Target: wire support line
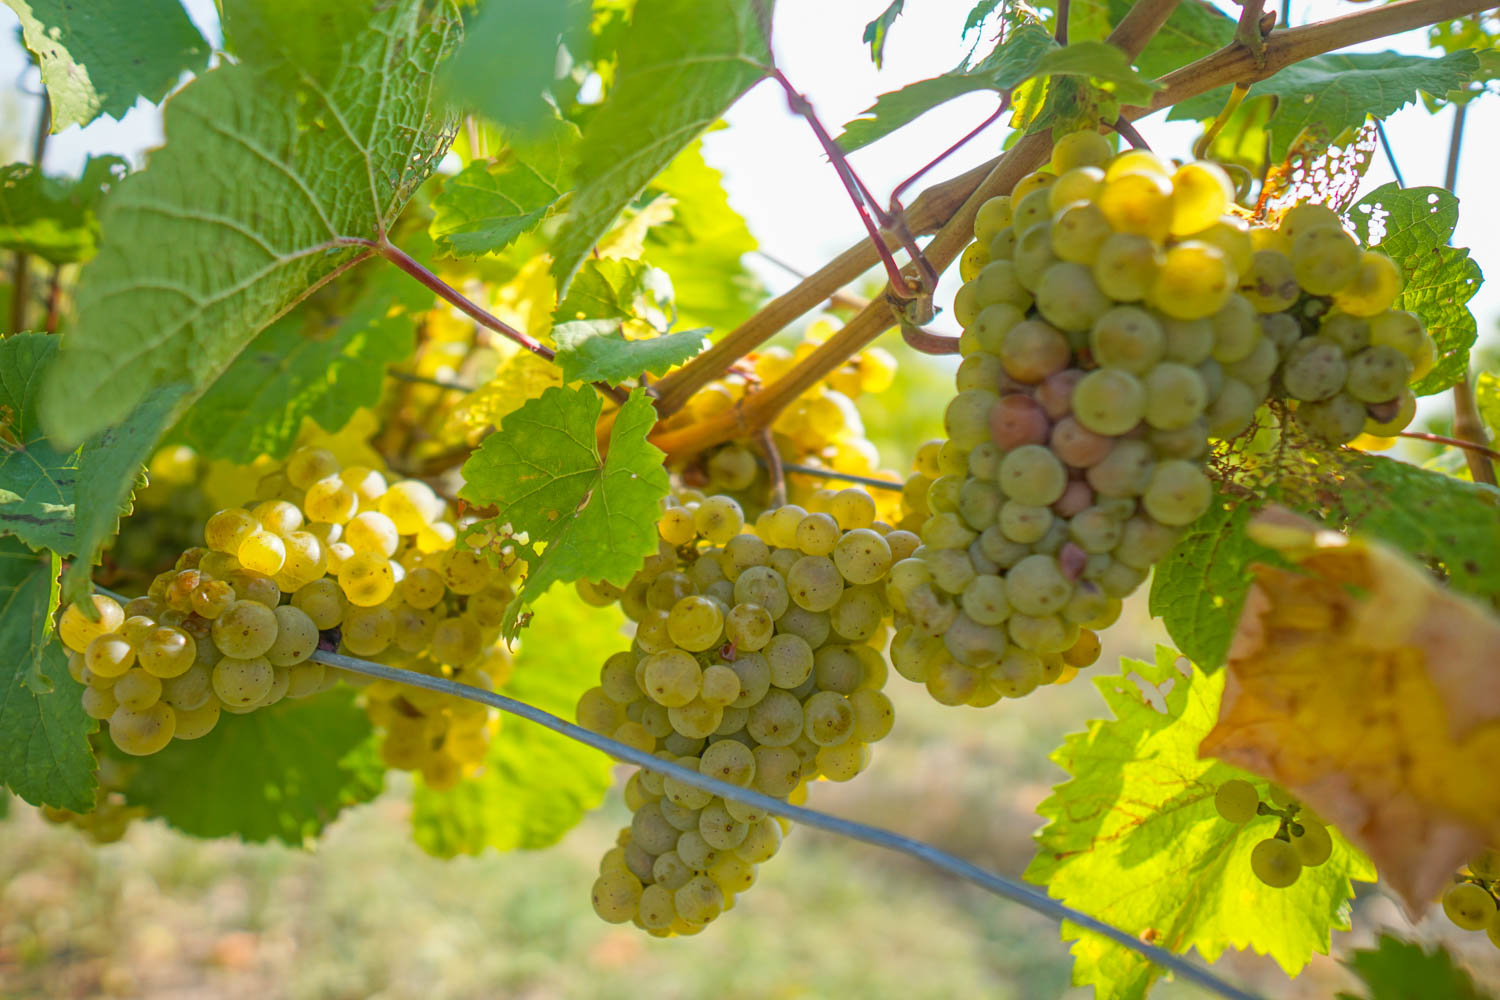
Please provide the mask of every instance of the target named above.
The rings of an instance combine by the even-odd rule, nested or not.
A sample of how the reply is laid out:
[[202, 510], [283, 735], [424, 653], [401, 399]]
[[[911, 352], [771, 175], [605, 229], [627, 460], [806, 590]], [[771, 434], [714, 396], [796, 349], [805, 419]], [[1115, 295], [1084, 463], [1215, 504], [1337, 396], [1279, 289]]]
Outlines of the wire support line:
[[387, 370], [386, 375], [399, 381], [432, 386], [448, 390], [470, 393], [477, 391], [475, 387], [460, 382], [395, 370]]
[[1259, 1000], [1256, 995], [1240, 989], [1186, 959], [1149, 944], [1127, 932], [1075, 910], [1026, 885], [984, 869], [926, 843], [884, 829], [836, 817], [713, 778], [583, 728], [533, 706], [504, 695], [441, 678], [319, 650], [310, 659], [335, 668], [474, 701], [527, 720], [624, 761], [635, 764], [723, 798], [734, 800], [812, 827], [911, 856], [996, 894], [1058, 921], [1066, 921], [1115, 941], [1179, 976], [1230, 1000]]
[[1387, 136], [1383, 122], [1379, 117], [1374, 119], [1377, 135], [1388, 162], [1390, 168], [1398, 186], [1405, 188], [1406, 184], [1402, 173], [1396, 159], [1393, 148]]
[[[904, 487], [903, 483], [866, 476], [829, 470], [819, 467], [793, 463], [781, 462], [783, 471], [821, 478], [852, 482], [876, 488], [900, 492]], [[758, 455], [756, 461], [764, 466], [764, 460]]]

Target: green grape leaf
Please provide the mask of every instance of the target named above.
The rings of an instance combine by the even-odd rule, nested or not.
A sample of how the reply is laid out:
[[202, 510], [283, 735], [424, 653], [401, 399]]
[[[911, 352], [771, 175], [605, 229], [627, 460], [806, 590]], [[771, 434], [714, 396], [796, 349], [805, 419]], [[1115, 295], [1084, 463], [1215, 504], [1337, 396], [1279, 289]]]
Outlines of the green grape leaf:
[[601, 456], [594, 432], [603, 404], [594, 389], [552, 387], [503, 418], [499, 431], [489, 436], [463, 465], [461, 498], [477, 506], [496, 505], [497, 516], [470, 529], [471, 534], [508, 526], [511, 532], [528, 536], [522, 547], [530, 567], [520, 594], [507, 611], [506, 632], [513, 635], [519, 625], [522, 606], [532, 603], [554, 583], [601, 579], [623, 586], [657, 548], [656, 522], [659, 503], [670, 488], [661, 451], [647, 441], [656, 413], [644, 391], [634, 391], [618, 413], [610, 433], [607, 458]]
[[442, 192], [433, 200], [434, 215], [429, 232], [441, 252], [459, 258], [476, 257], [501, 251], [548, 216], [569, 183], [572, 153], [577, 140], [577, 129], [569, 123], [557, 122], [550, 138], [521, 146], [508, 145], [498, 158], [472, 161], [458, 174], [444, 181]]
[[300, 66], [290, 82], [285, 67], [264, 71], [247, 62], [217, 67], [182, 89], [165, 109], [166, 144], [151, 155], [148, 166], [120, 183], [103, 207], [100, 253], [82, 271], [76, 297], [77, 322], [45, 384], [40, 415], [51, 436], [70, 444], [123, 418], [153, 387], [179, 383], [199, 391], [219, 375], [255, 335], [313, 289], [372, 252], [363, 242], [381, 235], [446, 148], [448, 122], [432, 116], [432, 72], [460, 28], [456, 12], [448, 2], [429, 14], [421, 0], [393, 0], [368, 17], [358, 34], [327, 62]]
[[[1276, 163], [1285, 158], [1292, 144], [1305, 129], [1315, 128], [1330, 136], [1361, 127], [1369, 116], [1383, 119], [1416, 99], [1419, 93], [1440, 94], [1463, 87], [1479, 69], [1479, 61], [1472, 51], [1461, 51], [1435, 58], [1386, 51], [1370, 53], [1339, 53], [1316, 56], [1294, 64], [1251, 86], [1249, 96], [1271, 95], [1280, 99], [1267, 127], [1271, 140], [1271, 160]], [[1211, 119], [1223, 105], [1231, 88], [1221, 87], [1173, 106], [1167, 119]]]
[[[137, 482], [149, 450], [166, 425], [176, 398], [170, 393], [156, 393], [122, 423], [99, 434], [81, 447], [64, 453], [42, 434], [37, 417], [37, 398], [46, 371], [55, 361], [59, 338], [23, 332], [0, 340], [0, 479], [0, 534], [14, 535], [33, 548], [48, 548], [62, 555], [84, 556], [74, 564], [91, 568], [105, 539], [115, 532], [120, 515], [129, 511], [128, 497]], [[69, 587], [70, 599], [78, 597], [77, 587]], [[70, 567], [70, 579], [78, 574]]]
[[[619, 383], [647, 371], [659, 375], [702, 350], [704, 339], [702, 330], [664, 333], [665, 319], [662, 309], [671, 307], [672, 289], [665, 273], [636, 260], [602, 259], [585, 262], [553, 316], [552, 336], [558, 348], [556, 358], [566, 381]], [[626, 326], [638, 333], [651, 330], [656, 335], [638, 339], [626, 339]]]
[[31, 164], [11, 164], [0, 168], [0, 248], [39, 256], [55, 265], [80, 262], [92, 257], [96, 250], [99, 232], [95, 209], [100, 197], [124, 175], [127, 165], [119, 156], [89, 157], [80, 179], [46, 177]]
[[93, 810], [96, 789], [95, 760], [88, 737], [99, 725], [83, 711], [80, 701], [82, 687], [69, 675], [66, 651], [55, 637], [46, 634], [57, 570], [54, 557], [34, 554], [13, 538], [0, 538], [0, 665], [0, 753], [0, 783], [34, 805], [48, 805], [80, 812]]
[[588, 25], [590, 18], [590, 6], [578, 0], [553, 0], [544, 4], [530, 0], [487, 0], [443, 76], [447, 95], [510, 128], [527, 134], [544, 128], [552, 113], [542, 97], [553, 83], [560, 38]]
[[118, 119], [142, 97], [156, 103], [176, 84], [182, 73], [198, 71], [206, 65], [211, 49], [176, 0], [90, 0], [85, 4], [64, 0], [4, 0], [20, 18], [24, 43], [40, 62], [42, 80], [51, 102], [51, 131], [56, 133], [73, 124], [85, 125], [102, 114]]
[[[419, 783], [413, 797], [413, 839], [429, 853], [442, 857], [480, 853], [488, 847], [499, 850], [534, 849], [554, 844], [600, 802], [611, 781], [611, 759], [593, 749], [522, 719], [502, 715], [481, 772], [448, 791], [435, 791]], [[597, 684], [601, 664], [619, 645], [623, 617], [616, 608], [591, 608], [569, 590], [551, 592], [534, 606], [540, 627], [528, 630], [515, 655], [514, 670], [502, 693], [570, 720], [580, 694]]]
[[722, 175], [703, 160], [700, 141], [696, 141], [680, 153], [652, 182], [648, 191], [671, 199], [671, 218], [650, 228], [644, 242], [645, 259], [670, 274], [679, 323], [689, 326], [707, 326], [721, 331], [731, 329], [750, 316], [761, 305], [766, 291], [744, 262], [744, 256], [758, 246], [742, 216], [730, 205], [722, 183]]
[[1480, 991], [1469, 974], [1441, 944], [1429, 953], [1420, 942], [1402, 940], [1388, 933], [1382, 933], [1375, 947], [1355, 950], [1343, 964], [1362, 981], [1364, 987], [1358, 994], [1343, 992], [1338, 993], [1339, 1000], [1429, 1000], [1434, 997], [1449, 1000], [1489, 1000], [1491, 995]]
[[1480, 372], [1475, 378], [1475, 391], [1476, 401], [1480, 416], [1492, 439], [1500, 436], [1500, 376], [1492, 372]]
[[1438, 346], [1435, 368], [1412, 386], [1417, 395], [1430, 395], [1445, 390], [1462, 378], [1467, 369], [1470, 350], [1476, 339], [1477, 323], [1466, 303], [1478, 292], [1483, 276], [1467, 249], [1448, 246], [1458, 219], [1459, 200], [1443, 188], [1429, 187], [1404, 189], [1391, 182], [1371, 192], [1350, 208], [1349, 217], [1359, 239], [1390, 256], [1402, 269], [1405, 285], [1393, 308], [1408, 310], [1419, 316]]
[[1102, 88], [1121, 104], [1146, 105], [1161, 85], [1148, 79], [1132, 66], [1130, 58], [1124, 51], [1105, 41], [1082, 41], [1051, 49], [1042, 56], [1035, 69], [1035, 76], [1060, 76], [1077, 77]]
[[905, 0], [892, 0], [888, 7], [878, 16], [866, 24], [861, 39], [869, 45], [871, 59], [877, 69], [883, 68], [884, 49], [888, 35], [894, 23], [903, 11]]
[[770, 18], [774, 4], [763, 0], [638, 0], [630, 29], [619, 42], [619, 60], [613, 85], [603, 104], [585, 125], [577, 172], [578, 189], [571, 196], [568, 213], [553, 245], [553, 274], [564, 288], [586, 255], [620, 212], [672, 159], [724, 114], [730, 105], [769, 71], [771, 60], [763, 17]]
[[[1276, 833], [1276, 817], [1263, 815], [1240, 827], [1219, 818], [1212, 799], [1219, 784], [1233, 777], [1252, 781], [1266, 799], [1268, 783], [1215, 760], [1198, 758], [1197, 745], [1216, 722], [1225, 674], [1204, 675], [1166, 647], [1158, 647], [1154, 663], [1124, 660], [1121, 674], [1093, 680], [1115, 718], [1091, 721], [1086, 732], [1070, 735], [1051, 758], [1071, 774], [1037, 810], [1049, 822], [1037, 833], [1038, 851], [1024, 876], [1066, 904], [1133, 934], [1148, 934], [1160, 946], [1180, 954], [1193, 947], [1210, 963], [1231, 947], [1270, 955], [1290, 976], [1298, 973], [1316, 953], [1328, 953], [1331, 929], [1347, 929], [1353, 879], [1373, 881], [1374, 867], [1333, 830], [1333, 855], [1322, 866], [1305, 869], [1294, 886], [1280, 890], [1261, 883], [1251, 872], [1250, 854], [1256, 843]], [[1062, 938], [1075, 941], [1073, 983], [1094, 986], [1097, 1000], [1139, 1000], [1162, 971], [1132, 950], [1065, 922]]]
[[[316, 296], [263, 331], [182, 418], [173, 434], [205, 456], [248, 465], [263, 453], [281, 459], [292, 450], [305, 417], [315, 420], [325, 431], [336, 432], [345, 426], [359, 408], [379, 403], [387, 365], [407, 358], [413, 349], [414, 314], [432, 306], [432, 293], [393, 267], [370, 273], [351, 301], [335, 304], [331, 313]], [[327, 289], [337, 293], [343, 281]]]
[[966, 16], [962, 30], [961, 38], [965, 38], [971, 33], [982, 26], [987, 19], [1000, 7], [1002, 0], [979, 0], [970, 10]]
[[136, 759], [124, 793], [129, 803], [142, 806], [184, 833], [203, 838], [237, 836], [250, 843], [277, 840], [299, 846], [312, 839], [346, 807], [372, 800], [383, 788], [385, 766], [378, 756], [374, 732], [364, 711], [355, 704], [353, 691], [341, 688], [300, 700], [289, 700], [243, 715], [223, 714], [213, 731], [195, 741], [174, 741], [157, 754]]
[[941, 76], [915, 82], [896, 91], [880, 95], [874, 104], [848, 123], [836, 140], [843, 152], [852, 152], [886, 136], [937, 106], [962, 95], [981, 90], [1005, 91], [1037, 75], [1042, 59], [1057, 47], [1050, 33], [1039, 24], [1027, 24], [1011, 29], [1002, 43], [973, 67], [962, 66]]
[[[1184, 0], [1175, 6], [1161, 29], [1156, 32], [1136, 59], [1136, 65], [1146, 78], [1155, 79], [1222, 48], [1234, 39], [1236, 21], [1202, 0]], [[1104, 40], [1133, 6], [1130, 0], [1082, 0], [1071, 5], [1069, 41]]]
[[1207, 512], [1192, 524], [1170, 553], [1153, 570], [1149, 601], [1150, 614], [1159, 618], [1182, 653], [1209, 674], [1222, 668], [1252, 580], [1249, 567], [1253, 562], [1280, 562], [1275, 553], [1248, 539], [1244, 528], [1254, 513], [1254, 505], [1233, 502], [1218, 494]]
[[1500, 534], [1494, 527], [1500, 520], [1500, 490], [1484, 484], [1475, 484], [1380, 455], [1347, 450], [1338, 452], [1333, 470], [1338, 479], [1333, 509], [1323, 512], [1341, 525], [1369, 534], [1441, 571], [1453, 589], [1482, 598], [1500, 599]]

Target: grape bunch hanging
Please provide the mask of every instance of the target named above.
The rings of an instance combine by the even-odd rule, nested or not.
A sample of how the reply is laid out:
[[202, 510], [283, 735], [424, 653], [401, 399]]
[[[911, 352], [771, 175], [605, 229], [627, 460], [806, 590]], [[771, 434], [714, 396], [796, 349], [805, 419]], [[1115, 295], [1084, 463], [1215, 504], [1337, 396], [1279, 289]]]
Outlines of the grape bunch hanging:
[[946, 443], [923, 450], [904, 496], [903, 525], [921, 523], [919, 556], [891, 569], [891, 602], [898, 614], [891, 662], [943, 704], [982, 706], [1026, 694], [1097, 655], [1097, 630], [1116, 620], [1121, 604], [1213, 501], [1213, 486], [1204, 468], [1211, 441], [1243, 434], [1264, 402], [1275, 398], [1305, 430], [1332, 443], [1397, 432], [1415, 413], [1409, 382], [1432, 369], [1436, 349], [1415, 315], [1391, 309], [1400, 290], [1400, 271], [1381, 253], [1361, 250], [1326, 206], [1297, 205], [1274, 228], [1252, 225], [1232, 213], [1234, 191], [1226, 172], [1210, 162], [1190, 162], [1175, 169], [1147, 151], [1113, 154], [1103, 135], [1080, 131], [1056, 143], [1051, 168], [1023, 177], [1010, 196], [990, 199], [977, 210], [974, 242], [963, 253], [954, 311], [963, 328], [956, 395], [945, 412]]
[[[330, 451], [304, 446], [259, 481], [256, 503], [213, 513], [204, 529], [205, 546], [190, 549], [141, 596], [122, 605], [106, 595], [93, 596], [94, 621], [79, 606], [69, 606], [58, 624], [73, 676], [84, 684], [83, 705], [88, 715], [105, 722], [114, 745], [129, 755], [153, 755], [173, 740], [197, 740], [214, 729], [223, 712], [241, 714], [327, 690], [343, 674], [309, 658], [320, 645], [350, 655], [490, 689], [506, 680], [511, 657], [499, 639], [500, 625], [512, 596], [515, 567], [500, 568], [459, 542], [459, 527], [445, 501], [419, 480], [388, 481], [383, 473], [365, 466], [341, 467]], [[388, 766], [421, 772], [429, 786], [449, 789], [483, 760], [495, 722], [484, 705], [382, 680], [366, 685], [364, 702], [372, 721], [384, 731], [380, 753]]]
[[[880, 652], [888, 633], [884, 578], [892, 563], [917, 543], [915, 537], [875, 522], [875, 503], [862, 491], [846, 490], [834, 495], [828, 512], [810, 513], [794, 504], [765, 510], [747, 532], [742, 511], [732, 498], [686, 491], [660, 516], [660, 549], [622, 590], [586, 584], [580, 590], [595, 604], [615, 600], [636, 626], [632, 647], [604, 662], [599, 685], [581, 695], [576, 714], [582, 726], [700, 773], [782, 799], [800, 803], [812, 779], [849, 780], [868, 766], [871, 745], [889, 734], [894, 708], [882, 689], [888, 672]], [[603, 860], [591, 894], [596, 912], [609, 922], [632, 922], [656, 936], [697, 933], [755, 882], [757, 866], [777, 853], [786, 824], [758, 808], [725, 799], [646, 769], [633, 774], [624, 791], [633, 819]]]

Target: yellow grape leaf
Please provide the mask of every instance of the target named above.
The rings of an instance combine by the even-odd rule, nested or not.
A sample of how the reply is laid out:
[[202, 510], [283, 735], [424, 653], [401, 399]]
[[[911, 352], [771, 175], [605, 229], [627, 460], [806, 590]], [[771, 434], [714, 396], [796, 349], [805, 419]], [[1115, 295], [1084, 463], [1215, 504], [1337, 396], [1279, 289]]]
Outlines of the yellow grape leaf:
[[540, 395], [546, 388], [563, 385], [560, 368], [528, 351], [517, 348], [513, 354], [501, 363], [492, 379], [462, 399], [449, 414], [442, 436], [449, 440], [464, 440], [474, 433], [492, 427], [498, 427], [505, 416], [518, 409], [527, 401]]
[[1440, 587], [1424, 569], [1385, 545], [1323, 529], [1281, 508], [1271, 508], [1251, 522], [1250, 535], [1259, 543], [1280, 552], [1296, 569], [1253, 566], [1254, 580], [1227, 659], [1228, 676], [1217, 725], [1202, 741], [1200, 752], [1269, 778], [1303, 800], [1365, 852], [1414, 916], [1422, 913], [1462, 863], [1483, 848], [1500, 842], [1500, 622], [1482, 606]]

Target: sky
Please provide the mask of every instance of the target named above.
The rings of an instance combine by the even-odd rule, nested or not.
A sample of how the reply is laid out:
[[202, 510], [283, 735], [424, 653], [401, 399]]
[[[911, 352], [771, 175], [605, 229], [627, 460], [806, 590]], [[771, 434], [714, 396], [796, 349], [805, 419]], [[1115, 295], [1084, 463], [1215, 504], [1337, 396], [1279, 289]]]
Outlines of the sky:
[[[707, 136], [704, 155], [723, 172], [729, 196], [768, 254], [809, 272], [864, 235], [859, 219], [806, 123], [789, 112], [780, 89], [768, 81], [751, 90], [727, 113], [728, 128]], [[875, 70], [861, 36], [865, 23], [882, 11], [889, 0], [781, 3], [774, 31], [776, 61], [834, 134], [882, 93], [955, 67], [967, 49], [960, 28], [974, 0], [907, 0], [907, 14], [896, 21], [887, 42], [883, 69]], [[1489, 164], [1495, 162], [1500, 133], [1500, 97], [1489, 96], [1471, 105], [1459, 176], [1460, 218], [1454, 244], [1470, 247], [1481, 268], [1500, 273], [1500, 228], [1485, 222], [1500, 217], [1500, 186], [1484, 181]], [[994, 110], [993, 96], [977, 93], [948, 102], [899, 132], [854, 154], [851, 160], [865, 182], [879, 197]], [[45, 165], [50, 172], [76, 172], [88, 154], [120, 153], [139, 165], [146, 151], [162, 141], [158, 110], [143, 103], [118, 122], [107, 119], [51, 137]], [[1410, 186], [1442, 184], [1452, 118], [1451, 110], [1433, 117], [1417, 102], [1387, 119], [1386, 129], [1404, 178]], [[1194, 123], [1167, 123], [1162, 112], [1136, 124], [1157, 152], [1184, 157], [1198, 132]], [[0, 7], [0, 81], [20, 80], [33, 93], [39, 85], [34, 73], [27, 74], [9, 10]], [[950, 177], [995, 155], [1006, 132], [995, 125], [940, 166], [931, 177]], [[1290, 24], [1299, 24], [1355, 11], [1358, 5], [1334, 0], [1292, 0]], [[1483, 341], [1492, 340], [1500, 315], [1500, 284], [1483, 287], [1472, 303]], [[213, 43], [219, 39], [213, 0], [184, 0], [190, 15]], [[1417, 31], [1353, 49], [1425, 52], [1425, 32]], [[33, 134], [37, 102], [29, 101], [4, 125], [13, 132]], [[773, 291], [782, 291], [796, 279], [763, 261], [751, 261]], [[1365, 192], [1395, 179], [1384, 158], [1378, 154], [1361, 187]], [[946, 307], [958, 282], [956, 268], [944, 277], [937, 304]], [[941, 316], [933, 327], [955, 333], [950, 319]]]

